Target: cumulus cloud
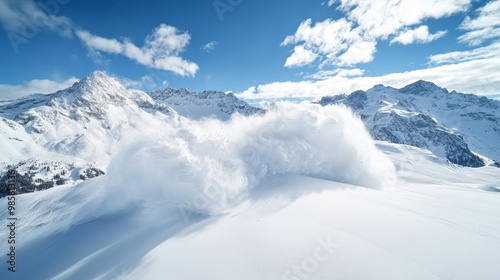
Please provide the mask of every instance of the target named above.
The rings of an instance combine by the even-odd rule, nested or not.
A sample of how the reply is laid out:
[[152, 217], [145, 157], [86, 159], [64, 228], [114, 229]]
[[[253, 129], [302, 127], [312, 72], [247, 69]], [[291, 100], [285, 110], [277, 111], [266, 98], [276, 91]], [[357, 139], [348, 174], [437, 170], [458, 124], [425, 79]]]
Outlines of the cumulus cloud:
[[287, 67], [296, 67], [303, 66], [309, 64], [314, 61], [317, 57], [318, 55], [313, 52], [309, 50], [307, 50], [302, 46], [296, 46], [294, 49], [293, 54], [289, 57], [287, 59], [284, 66]]
[[[320, 66], [330, 65], [345, 66], [371, 62], [374, 58], [377, 41], [382, 40], [387, 40], [393, 37], [392, 41], [402, 43], [425, 43], [435, 40], [444, 35], [446, 31], [440, 31], [434, 34], [430, 34], [427, 27], [421, 26], [417, 28], [412, 27], [420, 24], [424, 21], [432, 18], [437, 19], [468, 10], [471, 0], [424, 0], [416, 2], [412, 0], [343, 0], [328, 2], [329, 7], [340, 1], [338, 9], [347, 16], [338, 20], [328, 19], [314, 24], [310, 18], [301, 23], [294, 35], [288, 35], [282, 43], [282, 46], [300, 46], [302, 54], [308, 51], [308, 58], [316, 56], [321, 62]], [[300, 57], [295, 50], [287, 60], [286, 66], [303, 66], [311, 64], [314, 60], [299, 60], [292, 57]]]
[[213, 42], [210, 42], [206, 44], [201, 48], [208, 53], [212, 52], [215, 48], [217, 44], [217, 42], [215, 41], [211, 41]]
[[402, 31], [395, 37], [391, 41], [391, 43], [399, 43], [405, 45], [416, 43], [427, 43], [438, 39], [445, 35], [448, 31], [439, 31], [434, 34], [429, 33], [429, 30], [428, 26], [422, 25], [417, 28], [413, 29], [406, 29]]
[[464, 20], [460, 26], [460, 29], [467, 31], [465, 34], [459, 37], [459, 41], [466, 43], [473, 46], [478, 45], [490, 39], [500, 38], [500, 0], [492, 0], [482, 7], [477, 10], [478, 16], [475, 18], [468, 17]]
[[41, 1], [25, 0], [21, 1], [11, 0], [0, 0], [0, 21], [15, 52], [19, 52], [19, 46], [26, 43], [41, 30], [48, 30], [69, 37], [76, 33], [88, 49], [88, 54], [97, 62], [105, 65], [108, 61], [102, 57], [102, 53], [119, 54], [131, 59], [142, 65], [155, 69], [172, 72], [182, 76], [194, 76], [199, 68], [197, 64], [181, 58], [180, 54], [185, 51], [191, 37], [187, 32], [181, 32], [173, 26], [162, 24], [153, 30], [146, 38], [143, 47], [138, 47], [128, 39], [120, 40], [101, 37], [82, 29], [76, 30], [72, 22], [66, 17], [57, 15], [61, 6], [69, 1], [64, 0], [52, 1]]
[[440, 86], [466, 93], [474, 93], [484, 95], [497, 94], [500, 90], [500, 58], [494, 57], [495, 58], [479, 59], [458, 63], [399, 73], [393, 73], [385, 75], [369, 77], [365, 76], [359, 77], [343, 77], [338, 75], [317, 81], [305, 80], [307, 81], [293, 82], [289, 81], [283, 82], [277, 82], [250, 87], [249, 89], [235, 95], [239, 97], [247, 99], [269, 99], [296, 98], [319, 98], [326, 95], [334, 95], [342, 93], [348, 93], [360, 89], [366, 90], [377, 84], [382, 84], [398, 88], [421, 79], [433, 82]]
[[162, 24], [156, 28], [146, 38], [143, 47], [138, 47], [128, 39], [121, 40], [104, 38], [93, 34], [85, 30], [78, 30], [76, 34], [92, 52], [103, 52], [113, 54], [119, 54], [131, 59], [138, 63], [151, 68], [169, 71], [182, 76], [194, 76], [199, 68], [197, 64], [183, 59], [179, 56], [185, 49], [189, 43], [191, 36], [186, 32], [181, 32], [175, 27]]
[[437, 19], [468, 10], [471, 2], [470, 0], [424, 0], [420, 1], [404, 0], [341, 0], [340, 9], [346, 13], [349, 19], [359, 24], [360, 28], [364, 30], [369, 37], [386, 39], [389, 35], [397, 34], [401, 29], [409, 26], [416, 25], [427, 19]]
[[80, 80], [76, 78], [72, 77], [64, 81], [58, 82], [46, 79], [37, 79], [29, 81], [23, 83], [18, 85], [4, 84], [0, 84], [0, 99], [7, 99], [5, 100], [16, 99], [28, 95], [32, 93], [52, 93], [62, 89], [68, 88]]
[[[336, 20], [336, 21], [328, 19], [324, 21], [313, 24], [311, 19], [307, 19], [301, 23], [294, 35], [287, 36], [282, 43], [282, 46], [296, 45], [292, 54], [287, 60], [285, 66], [290, 67], [297, 67], [307, 65], [311, 63], [318, 57], [333, 64], [348, 65], [356, 63], [349, 59], [353, 57], [352, 53], [373, 53], [373, 43], [369, 45], [365, 45], [365, 40], [360, 33], [360, 29], [353, 29], [353, 23], [345, 19]], [[364, 54], [361, 60], [366, 61], [366, 57]], [[348, 54], [343, 57], [340, 55], [344, 53]], [[357, 57], [354, 61], [360, 61]], [[353, 50], [350, 50], [351, 45]]]

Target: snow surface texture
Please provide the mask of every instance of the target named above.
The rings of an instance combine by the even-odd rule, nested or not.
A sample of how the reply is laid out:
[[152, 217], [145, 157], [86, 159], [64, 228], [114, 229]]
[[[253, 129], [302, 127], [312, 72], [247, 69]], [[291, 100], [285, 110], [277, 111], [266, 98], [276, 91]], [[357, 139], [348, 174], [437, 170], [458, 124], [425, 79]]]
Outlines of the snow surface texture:
[[416, 146], [429, 150], [439, 156], [448, 158], [451, 162], [465, 166], [476, 167], [500, 161], [500, 150], [497, 145], [500, 141], [500, 102], [476, 95], [451, 92], [432, 83], [424, 81], [418, 81], [403, 88], [399, 89], [378, 85], [367, 91], [357, 91], [350, 94], [322, 98], [318, 103], [323, 105], [334, 104], [344, 104], [348, 106], [361, 116], [371, 134], [375, 139]]
[[[500, 185], [500, 177], [495, 167], [472, 169], [451, 165], [426, 151], [403, 145], [379, 143], [379, 148], [395, 162], [398, 176], [397, 188], [378, 190], [303, 175], [287, 174], [267, 176], [237, 204], [216, 215], [202, 216], [168, 207], [160, 188], [152, 186], [154, 181], [134, 172], [141, 182], [130, 174], [126, 178], [132, 180], [113, 193], [105, 185], [114, 179], [122, 180], [123, 172], [110, 171], [106, 176], [71, 187], [58, 187], [46, 191], [19, 196], [23, 234], [19, 236], [19, 265], [17, 274], [9, 274], [6, 269], [0, 270], [3, 279], [166, 279], [251, 279], [497, 279], [500, 275], [497, 261], [500, 257], [500, 195], [490, 187]], [[147, 159], [164, 164], [163, 154], [149, 153]], [[194, 196], [202, 202], [207, 197]], [[2, 227], [0, 234], [7, 234]]]

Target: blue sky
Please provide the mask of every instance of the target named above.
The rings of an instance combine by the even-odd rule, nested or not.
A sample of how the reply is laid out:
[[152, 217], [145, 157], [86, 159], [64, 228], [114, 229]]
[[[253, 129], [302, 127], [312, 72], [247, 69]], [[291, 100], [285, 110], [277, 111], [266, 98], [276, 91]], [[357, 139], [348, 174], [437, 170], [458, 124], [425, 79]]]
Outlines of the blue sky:
[[463, 0], [287, 0], [265, 1], [260, 0], [106, 1], [59, 0], [0, 0], [0, 20], [2, 24], [0, 44], [2, 66], [0, 70], [0, 99], [15, 98], [31, 92], [50, 92], [66, 87], [96, 70], [103, 70], [121, 80], [125, 85], [146, 90], [168, 86], [176, 88], [183, 87], [197, 91], [209, 89], [235, 92], [246, 99], [276, 98], [316, 98], [326, 95], [368, 88], [379, 83], [399, 87], [420, 79], [429, 80], [448, 89], [493, 96], [500, 93], [500, 0], [483, 1]]

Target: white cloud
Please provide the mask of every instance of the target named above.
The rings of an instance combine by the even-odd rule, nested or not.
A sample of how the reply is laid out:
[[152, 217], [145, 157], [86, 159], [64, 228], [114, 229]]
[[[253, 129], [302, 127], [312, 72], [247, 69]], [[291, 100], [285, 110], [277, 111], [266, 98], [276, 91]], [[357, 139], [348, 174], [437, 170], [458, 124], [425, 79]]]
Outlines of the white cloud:
[[462, 62], [481, 59], [491, 58], [495, 58], [499, 57], [500, 53], [500, 42], [496, 42], [487, 46], [465, 51], [458, 51], [441, 54], [434, 55], [429, 57], [430, 64], [435, 64], [437, 65], [442, 64], [446, 64]]
[[338, 0], [329, 0], [327, 5], [329, 6], [327, 7], [331, 7], [334, 3], [335, 5], [335, 2]]
[[[298, 66], [304, 66], [311, 63], [318, 57], [320, 57], [329, 64], [340, 65], [350, 65], [360, 62], [358, 61], [366, 62], [371, 60], [375, 42], [364, 39], [360, 33], [360, 29], [353, 29], [353, 24], [345, 19], [336, 20], [336, 21], [328, 19], [324, 21], [313, 24], [311, 18], [301, 23], [295, 34], [286, 37], [282, 44], [284, 46], [299, 44], [293, 53], [287, 60], [286, 67]], [[363, 57], [360, 59], [354, 55], [361, 53]], [[308, 59], [298, 59], [302, 57], [310, 58]], [[341, 54], [348, 53], [342, 57]], [[298, 54], [305, 54], [301, 56]]]
[[116, 39], [109, 39], [94, 35], [85, 30], [79, 30], [75, 33], [85, 44], [90, 52], [98, 55], [102, 52], [113, 54], [120, 54], [150, 68], [169, 71], [182, 76], [194, 76], [200, 67], [195, 63], [185, 60], [179, 56], [185, 49], [189, 43], [191, 36], [186, 32], [183, 33], [174, 27], [162, 24], [154, 29], [151, 34], [146, 37], [144, 45], [140, 48], [127, 39], [120, 41]]
[[350, 77], [361, 76], [364, 74], [364, 70], [356, 68], [352, 69], [344, 69], [326, 70], [322, 70], [315, 73], [314, 74], [305, 76], [305, 78], [312, 79], [321, 80], [329, 78], [336, 76], [341, 77]]
[[459, 41], [473, 45], [478, 45], [489, 39], [500, 38], [500, 0], [492, 0], [482, 7], [477, 10], [478, 16], [474, 19], [468, 17], [464, 20], [460, 26], [460, 29], [467, 31], [465, 34], [459, 37]]
[[59, 2], [63, 3], [64, 1], [54, 2], [56, 1], [39, 1], [35, 4], [33, 0], [25, 0], [21, 1], [15, 0], [0, 0], [0, 22], [15, 53], [18, 53], [20, 45], [27, 43], [38, 34], [38, 32], [47, 30], [58, 33], [63, 36], [70, 37], [72, 36], [73, 29], [71, 21], [67, 18], [62, 16], [57, 16], [60, 6]]
[[[338, 9], [344, 13], [347, 17], [336, 20], [330, 19], [314, 23], [309, 19], [301, 23], [294, 35], [287, 36], [281, 46], [301, 46], [303, 50], [309, 52], [309, 58], [316, 54], [321, 66], [329, 65], [342, 66], [371, 62], [376, 51], [377, 40], [387, 40], [392, 36], [398, 36], [392, 41], [403, 43], [417, 42], [422, 43], [429, 42], [443, 36], [445, 31], [441, 31], [435, 34], [429, 34], [427, 27], [410, 28], [432, 18], [437, 19], [468, 10], [472, 0], [423, 0], [419, 1], [409, 0], [343, 0], [328, 2], [329, 7], [339, 1]], [[299, 60], [291, 57], [297, 54], [293, 52], [285, 65], [290, 66], [303, 66], [311, 64], [314, 60]]]
[[134, 80], [126, 78], [118, 78], [120, 82], [124, 87], [129, 88], [144, 90], [149, 90], [154, 89], [157, 85], [153, 78], [148, 75], [144, 75], [146, 76], [142, 76], [139, 80]]
[[80, 81], [76, 77], [71, 77], [64, 81], [58, 82], [46, 79], [37, 79], [25, 82], [19, 85], [0, 84], [0, 99], [16, 99], [28, 95], [32, 93], [53, 93], [59, 90], [67, 88], [73, 85], [74, 83]]
[[372, 61], [376, 50], [376, 42], [369, 40], [359, 40], [350, 45], [350, 46], [347, 50], [338, 57], [339, 61], [337, 64], [341, 66], [348, 65], [346, 66], [362, 63], [367, 63]]
[[360, 28], [365, 31], [367, 36], [371, 38], [380, 38], [385, 39], [389, 36], [397, 33], [403, 28], [419, 24], [424, 20], [432, 18], [437, 19], [468, 10], [470, 6], [471, 0], [422, 0], [418, 1], [410, 0], [341, 0], [340, 9], [346, 13], [349, 19], [359, 24]]
[[445, 65], [424, 69], [399, 73], [393, 73], [381, 76], [371, 77], [345, 77], [337, 75], [326, 79], [317, 81], [283, 82], [276, 82], [252, 87], [245, 91], [237, 94], [238, 97], [249, 99], [270, 99], [293, 98], [319, 98], [323, 96], [344, 93], [349, 93], [359, 89], [366, 90], [377, 84], [382, 84], [399, 88], [421, 79], [433, 82], [440, 86], [453, 90], [469, 93], [474, 93], [483, 95], [496, 94], [500, 91], [500, 58], [490, 58], [488, 59], [475, 60], [455, 64]]
[[217, 44], [217, 42], [215, 41], [211, 41], [213, 42], [210, 42], [206, 44], [201, 48], [208, 53], [212, 52], [215, 48]]
[[303, 66], [309, 64], [314, 61], [317, 57], [317, 54], [309, 50], [307, 50], [302, 46], [296, 46], [294, 49], [293, 54], [289, 57], [287, 59], [284, 66], [287, 67], [298, 67]]
[[83, 30], [76, 31], [78, 37], [83, 41], [90, 47], [93, 49], [116, 54], [123, 52], [123, 47], [122, 43], [115, 39], [108, 39], [100, 37], [93, 35], [87, 31]]
[[430, 34], [428, 27], [429, 26], [423, 25], [415, 29], [406, 29], [402, 30], [399, 34], [390, 41], [392, 43], [399, 43], [405, 45], [416, 43], [427, 43], [438, 39], [445, 35], [448, 31], [439, 31], [434, 34]]
[[[120, 40], [106, 38], [94, 35], [85, 30], [75, 30], [76, 35], [81, 39], [88, 49], [88, 55], [101, 64], [108, 62], [103, 58], [101, 53], [120, 54], [148, 67], [173, 72], [182, 76], [194, 76], [199, 68], [197, 64], [183, 59], [178, 55], [186, 49], [191, 37], [187, 32], [181, 32], [174, 27], [163, 24], [156, 28], [146, 37], [144, 45], [139, 48], [128, 39]], [[72, 36], [75, 27], [67, 17], [57, 16], [61, 5], [68, 1], [41, 1], [25, 0], [21, 1], [11, 0], [0, 0], [0, 21], [15, 52], [18, 53], [20, 45], [26, 43], [41, 30], [53, 31], [65, 36]]]
[[70, 36], [72, 31], [71, 23], [68, 18], [56, 15], [59, 9], [58, 2], [50, 6], [44, 6], [44, 1], [39, 1], [37, 6], [34, 1], [28, 0], [21, 1], [13, 0], [2, 0], [0, 3], [0, 21], [5, 31], [16, 33], [25, 37], [30, 37], [40, 29], [54, 31], [66, 36]]

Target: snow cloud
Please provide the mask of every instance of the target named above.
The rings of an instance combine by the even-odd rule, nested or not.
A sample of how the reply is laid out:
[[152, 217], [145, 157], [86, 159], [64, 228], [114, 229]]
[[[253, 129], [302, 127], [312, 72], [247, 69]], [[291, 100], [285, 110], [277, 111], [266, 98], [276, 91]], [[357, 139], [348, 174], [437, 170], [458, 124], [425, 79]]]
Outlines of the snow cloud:
[[180, 53], [184, 52], [191, 38], [187, 32], [181, 32], [175, 27], [162, 24], [151, 32], [146, 38], [143, 46], [139, 47], [127, 39], [121, 40], [104, 38], [93, 34], [85, 30], [80, 30], [76, 31], [77, 36], [84, 42], [90, 52], [99, 54], [103, 52], [111, 54], [119, 54], [133, 60], [138, 63], [154, 69], [169, 71], [181, 76], [194, 76], [200, 67], [197, 64], [186, 60], [180, 57]]
[[[394, 168], [391, 161], [377, 149], [360, 119], [345, 107], [335, 106], [322, 107], [318, 105], [281, 103], [267, 107], [268, 111], [265, 115], [246, 116], [235, 116], [228, 121], [209, 119], [194, 121], [182, 119], [176, 125], [162, 124], [162, 137], [137, 140], [126, 145], [111, 164], [108, 172], [101, 182], [107, 204], [128, 207], [135, 203], [157, 207], [159, 211], [174, 207], [205, 215], [217, 214], [238, 202], [240, 198], [245, 196], [266, 177], [283, 174], [299, 174], [375, 188], [383, 188], [394, 183]], [[129, 162], [141, 162], [131, 166]]]
[[[322, 65], [346, 66], [370, 62], [375, 58], [377, 40], [387, 40], [392, 37], [391, 42], [405, 44], [430, 42], [444, 36], [447, 31], [439, 31], [434, 34], [430, 34], [427, 26], [413, 27], [428, 19], [437, 19], [468, 10], [471, 0], [425, 0], [417, 2], [409, 0], [341, 0], [338, 9], [347, 16], [338, 20], [328, 19], [314, 24], [310, 18], [301, 23], [294, 35], [287, 36], [281, 46], [294, 46], [294, 50], [285, 63], [285, 67], [298, 67], [308, 65], [318, 58]], [[337, 1], [329, 1], [328, 6], [334, 5]], [[310, 59], [297, 59], [306, 57]]]
[[[180, 118], [170, 121], [160, 119], [143, 112], [140, 118], [122, 116], [127, 120], [133, 119], [134, 126], [124, 130], [118, 142], [112, 141], [114, 148], [111, 161], [106, 169], [106, 175], [80, 183], [77, 188], [61, 186], [36, 195], [30, 194], [22, 196], [26, 218], [21, 221], [24, 229], [36, 229], [37, 238], [101, 217], [132, 210], [139, 223], [152, 223], [156, 226], [178, 217], [180, 213], [208, 216], [222, 213], [263, 188], [274, 188], [269, 184], [261, 184], [280, 176], [295, 174], [375, 188], [391, 187], [395, 182], [395, 171], [392, 163], [375, 145], [361, 120], [345, 107], [304, 104], [279, 103], [265, 108], [269, 110], [265, 115], [235, 116], [229, 120], [205, 119], [197, 121]], [[305, 194], [315, 190], [314, 186], [303, 185], [298, 193], [293, 188], [293, 195], [288, 196], [289, 192], [283, 192], [287, 199], [293, 200], [301, 193]], [[51, 205], [29, 213], [34, 205]], [[60, 215], [54, 215], [55, 208], [61, 210]], [[27, 243], [34, 235], [23, 238]], [[96, 145], [94, 140], [88, 145]]]

